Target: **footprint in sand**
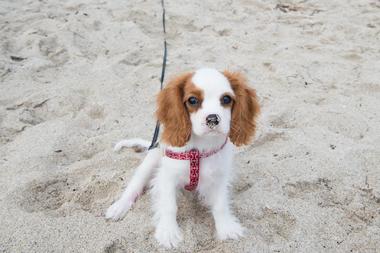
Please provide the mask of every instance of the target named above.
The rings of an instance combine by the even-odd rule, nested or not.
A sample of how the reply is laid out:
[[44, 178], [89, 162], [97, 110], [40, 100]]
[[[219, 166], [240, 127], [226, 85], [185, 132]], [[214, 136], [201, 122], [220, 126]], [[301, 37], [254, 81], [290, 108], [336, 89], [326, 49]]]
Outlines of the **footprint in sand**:
[[105, 253], [113, 253], [124, 252], [128, 252], [128, 248], [124, 245], [128, 245], [128, 242], [124, 239], [117, 239], [106, 245], [103, 251]]
[[329, 112], [324, 114], [324, 117], [315, 116], [309, 124], [313, 124], [318, 125], [324, 128], [326, 128], [330, 131], [336, 134], [346, 136], [344, 137], [350, 138], [354, 140], [359, 140], [365, 137], [369, 130], [369, 126], [366, 121], [366, 119], [359, 114], [348, 112]]
[[97, 215], [101, 215], [105, 207], [109, 204], [109, 200], [119, 189], [118, 183], [110, 181], [100, 180], [94, 176], [87, 182], [78, 181], [62, 175], [45, 181], [33, 181], [28, 184], [22, 189], [17, 192], [19, 206], [24, 210], [28, 212], [46, 212], [53, 215], [62, 216], [70, 215], [74, 210], [82, 210]]
[[282, 239], [288, 240], [294, 231], [297, 220], [293, 215], [286, 211], [279, 210], [275, 210], [268, 208], [262, 208], [262, 214], [256, 217], [255, 218], [255, 223], [259, 232], [266, 242], [271, 243], [278, 240], [284, 240]]
[[83, 187], [81, 189], [78, 193], [74, 195], [73, 202], [79, 205], [82, 210], [95, 214], [100, 216], [108, 205], [108, 201], [119, 189], [118, 183], [114, 182], [107, 181], [95, 179]]
[[57, 66], [61, 66], [65, 64], [69, 59], [69, 55], [66, 48], [62, 44], [58, 43], [58, 40], [56, 36], [52, 37], [49, 37], [41, 39], [38, 44], [41, 54], [46, 57], [51, 61]]
[[284, 191], [289, 198], [300, 198], [308, 194], [309, 193], [313, 193], [319, 191], [327, 191], [333, 189], [330, 185], [331, 181], [325, 178], [319, 178], [318, 180], [310, 182], [308, 181], [298, 181], [294, 183], [287, 183], [282, 187]]
[[21, 208], [28, 212], [33, 212], [50, 211], [59, 209], [64, 203], [68, 201], [70, 197], [68, 193], [74, 190], [76, 186], [66, 178], [57, 178], [41, 182], [33, 181], [27, 185], [25, 189], [21, 193], [21, 200], [18, 202]]
[[[1, 128], [0, 133], [0, 143], [7, 143], [12, 141], [22, 132], [27, 128], [36, 126], [47, 121], [63, 117], [70, 114], [74, 116], [83, 109], [86, 103], [85, 92], [78, 90], [80, 91], [71, 91], [66, 94], [60, 94], [53, 97], [47, 94], [38, 93], [28, 97], [19, 99], [5, 106], [5, 111], [0, 112], [2, 115], [0, 123]], [[91, 108], [89, 112], [88, 111], [90, 117], [102, 117], [103, 113], [101, 108], [95, 107], [97, 108]]]
[[95, 120], [100, 119], [104, 119], [106, 115], [105, 114], [104, 107], [100, 105], [94, 104], [85, 109], [86, 113], [90, 118]]
[[270, 119], [269, 117], [270, 126], [274, 128], [284, 129], [289, 128], [295, 128], [295, 118], [294, 111], [289, 110], [285, 112], [284, 112], [279, 115], [270, 116], [272, 117]]

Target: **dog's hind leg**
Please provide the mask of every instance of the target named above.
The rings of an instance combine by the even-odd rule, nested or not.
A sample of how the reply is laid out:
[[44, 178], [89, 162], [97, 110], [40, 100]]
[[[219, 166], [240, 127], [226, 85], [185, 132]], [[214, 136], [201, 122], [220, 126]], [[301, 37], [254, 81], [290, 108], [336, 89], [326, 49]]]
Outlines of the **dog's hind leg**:
[[149, 151], [143, 161], [140, 165], [136, 170], [120, 199], [111, 205], [108, 209], [106, 213], [106, 218], [109, 219], [118, 220], [124, 217], [127, 212], [131, 207], [134, 203], [137, 197], [141, 195], [146, 185], [153, 175], [155, 169], [159, 167], [161, 155], [161, 151], [158, 147]]

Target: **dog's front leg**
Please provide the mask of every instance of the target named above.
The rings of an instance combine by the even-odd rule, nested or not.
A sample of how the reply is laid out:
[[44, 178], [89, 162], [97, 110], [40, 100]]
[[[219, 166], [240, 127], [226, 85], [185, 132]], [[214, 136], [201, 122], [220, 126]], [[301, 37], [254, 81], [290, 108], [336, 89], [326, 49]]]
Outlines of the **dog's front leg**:
[[155, 237], [160, 244], [168, 248], [176, 247], [182, 239], [182, 234], [177, 223], [176, 218], [177, 211], [176, 194], [176, 186], [177, 182], [175, 178], [168, 168], [159, 168], [157, 175], [153, 183], [153, 194], [152, 194], [154, 206], [154, 218], [156, 226]]
[[232, 213], [230, 209], [229, 188], [228, 183], [221, 179], [222, 182], [216, 183], [214, 187], [211, 188], [208, 194], [207, 198], [210, 205], [212, 213], [214, 218], [218, 239], [222, 240], [229, 239], [237, 239], [243, 235], [244, 229], [240, 224], [238, 220]]

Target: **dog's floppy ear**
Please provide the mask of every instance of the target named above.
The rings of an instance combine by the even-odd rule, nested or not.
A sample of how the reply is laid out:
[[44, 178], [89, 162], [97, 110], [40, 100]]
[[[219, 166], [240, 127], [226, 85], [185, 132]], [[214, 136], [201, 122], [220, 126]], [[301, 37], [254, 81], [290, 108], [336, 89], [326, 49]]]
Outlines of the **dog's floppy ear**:
[[256, 119], [260, 111], [260, 109], [255, 90], [249, 87], [246, 79], [241, 73], [235, 72], [226, 71], [222, 72], [228, 79], [233, 90], [235, 95], [234, 103], [232, 109], [232, 116], [229, 136], [232, 143], [233, 143], [237, 146], [245, 145], [248, 144], [252, 136], [254, 136], [256, 128]]
[[191, 127], [192, 127], [188, 112], [183, 101], [184, 97], [184, 88], [186, 83], [191, 77], [193, 73], [184, 73], [170, 80], [166, 87], [159, 93], [157, 101], [158, 107], [156, 114], [159, 122], [163, 124], [164, 127], [162, 137], [163, 142], [172, 146], [180, 147], [185, 145], [189, 139], [191, 134]]

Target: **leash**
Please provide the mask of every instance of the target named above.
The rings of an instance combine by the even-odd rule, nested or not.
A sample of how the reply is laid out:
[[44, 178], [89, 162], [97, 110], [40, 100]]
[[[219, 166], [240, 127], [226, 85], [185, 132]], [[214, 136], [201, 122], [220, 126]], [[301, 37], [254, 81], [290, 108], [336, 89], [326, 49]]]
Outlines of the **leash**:
[[[164, 89], [163, 88], [163, 84], [165, 75], [167, 56], [167, 48], [166, 35], [165, 16], [165, 5], [164, 0], [161, 0], [162, 14], [162, 23], [164, 38], [164, 50], [162, 68], [160, 80], [160, 90]], [[160, 124], [158, 120], [157, 119], [156, 125], [153, 136], [151, 144], [148, 149], [149, 150], [150, 150], [157, 147], [158, 145], [157, 139], [158, 139], [159, 132], [160, 128]]]

